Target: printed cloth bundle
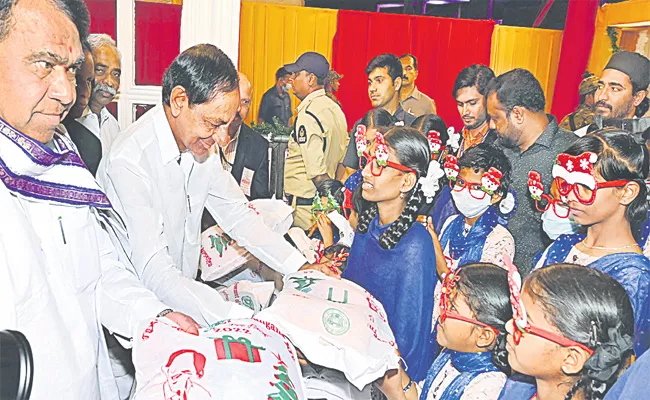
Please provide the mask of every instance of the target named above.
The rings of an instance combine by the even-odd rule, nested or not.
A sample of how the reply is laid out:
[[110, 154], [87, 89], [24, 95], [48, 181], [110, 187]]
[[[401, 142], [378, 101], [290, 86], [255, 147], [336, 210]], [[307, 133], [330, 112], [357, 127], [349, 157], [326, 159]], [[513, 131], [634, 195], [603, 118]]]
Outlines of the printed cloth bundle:
[[[201, 255], [200, 260], [201, 278], [205, 281], [215, 281], [243, 267], [248, 263], [258, 262], [254, 258], [246, 249], [242, 247], [217, 225], [216, 225], [201, 233]], [[292, 216], [292, 208], [280, 200], [270, 199], [258, 199], [249, 203], [249, 207], [258, 213], [269, 228], [278, 233], [283, 235], [287, 233], [293, 221]]]
[[388, 324], [383, 306], [369, 293], [353, 282], [343, 279], [330, 278], [318, 271], [310, 270], [286, 275], [284, 279], [284, 287], [270, 307], [261, 311], [256, 317], [274, 323], [312, 363], [343, 372], [348, 381], [361, 391], [370, 383], [383, 376], [387, 370], [397, 369], [399, 359], [397, 355], [394, 336]]
[[218, 292], [226, 301], [233, 302], [246, 307], [252, 310], [256, 313], [260, 311], [268, 306], [275, 289], [275, 285], [274, 282], [253, 282], [242, 280], [228, 287], [218, 290]]
[[294, 347], [273, 324], [255, 319], [226, 320], [203, 329], [198, 336], [183, 332], [167, 318], [160, 318], [143, 323], [140, 336], [134, 339], [133, 361], [136, 368], [137, 390], [134, 399], [139, 400], [266, 399], [271, 400], [306, 400], [306, 390]]

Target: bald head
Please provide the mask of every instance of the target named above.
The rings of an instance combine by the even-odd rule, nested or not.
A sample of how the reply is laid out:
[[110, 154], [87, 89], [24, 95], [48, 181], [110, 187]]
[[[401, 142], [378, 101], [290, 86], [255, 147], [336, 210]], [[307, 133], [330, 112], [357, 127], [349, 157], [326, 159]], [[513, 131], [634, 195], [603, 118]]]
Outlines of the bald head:
[[[243, 122], [248, 116], [250, 109], [252, 97], [252, 85], [248, 78], [242, 73], [238, 71], [240, 98], [240, 107], [237, 114], [228, 127], [228, 133], [231, 138], [237, 133]], [[221, 142], [220, 145], [224, 145]]]
[[241, 106], [238, 114], [238, 118], [241, 122], [246, 119], [250, 110], [251, 103], [252, 97], [252, 85], [248, 78], [242, 73], [238, 71], [239, 82], [240, 98]]

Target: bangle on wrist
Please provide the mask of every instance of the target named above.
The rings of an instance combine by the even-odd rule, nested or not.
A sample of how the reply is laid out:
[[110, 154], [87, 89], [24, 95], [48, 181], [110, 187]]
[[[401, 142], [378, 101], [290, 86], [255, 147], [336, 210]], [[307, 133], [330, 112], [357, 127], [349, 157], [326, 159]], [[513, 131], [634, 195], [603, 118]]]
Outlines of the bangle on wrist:
[[157, 315], [157, 318], [161, 318], [164, 317], [170, 313], [174, 312], [173, 311], [172, 309], [165, 309]]
[[410, 378], [409, 380], [409, 383], [403, 388], [403, 392], [405, 393], [409, 391], [411, 388], [413, 384], [413, 382]]

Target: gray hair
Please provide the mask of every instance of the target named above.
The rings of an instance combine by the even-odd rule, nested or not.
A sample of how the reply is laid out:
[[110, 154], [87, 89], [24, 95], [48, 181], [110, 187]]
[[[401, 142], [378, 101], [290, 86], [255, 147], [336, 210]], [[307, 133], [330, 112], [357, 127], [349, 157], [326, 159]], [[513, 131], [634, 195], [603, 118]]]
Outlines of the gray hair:
[[[65, 14], [75, 25], [79, 34], [82, 45], [86, 40], [90, 23], [90, 16], [87, 8], [83, 0], [49, 0], [57, 9]], [[12, 10], [15, 6], [18, 0], [0, 0], [0, 42], [4, 39], [13, 26], [11, 21], [12, 15]]]
[[121, 53], [119, 50], [115, 41], [110, 35], [102, 33], [93, 33], [88, 35], [87, 41], [91, 51], [95, 51], [95, 50], [104, 45], [110, 46], [116, 50], [121, 61], [122, 57]]

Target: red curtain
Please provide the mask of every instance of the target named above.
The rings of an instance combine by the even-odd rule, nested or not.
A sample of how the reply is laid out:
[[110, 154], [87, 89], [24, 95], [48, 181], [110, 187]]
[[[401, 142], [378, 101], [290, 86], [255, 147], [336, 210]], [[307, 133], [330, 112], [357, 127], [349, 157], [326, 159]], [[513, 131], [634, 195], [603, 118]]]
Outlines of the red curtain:
[[137, 85], [161, 85], [163, 73], [180, 51], [181, 5], [135, 1], [135, 64], [136, 68], [135, 81]]
[[383, 53], [393, 53], [399, 56], [404, 53], [411, 53], [418, 58], [419, 77], [416, 82], [418, 89], [435, 100], [439, 114], [449, 126], [454, 126], [457, 130], [463, 126], [451, 94], [456, 76], [464, 68], [475, 63], [489, 65], [491, 48], [491, 41], [494, 25], [494, 21], [483, 21], [362, 12], [340, 10], [338, 18], [337, 34], [334, 38], [332, 68], [346, 76], [341, 81], [341, 87], [337, 95], [342, 104], [349, 126], [364, 115], [371, 107], [367, 92], [367, 76], [364, 69], [373, 57]]
[[111, 36], [115, 40], [117, 39], [116, 34], [116, 0], [84, 0], [90, 13], [91, 18], [90, 31], [92, 33], [105, 33]]
[[[588, 63], [594, 37], [596, 16], [599, 0], [570, 0], [568, 8], [563, 38], [558, 71], [556, 79], [552, 107], [552, 113], [560, 120], [575, 109], [579, 103], [578, 88]], [[595, 74], [600, 74], [601, 71], [590, 71]]]

